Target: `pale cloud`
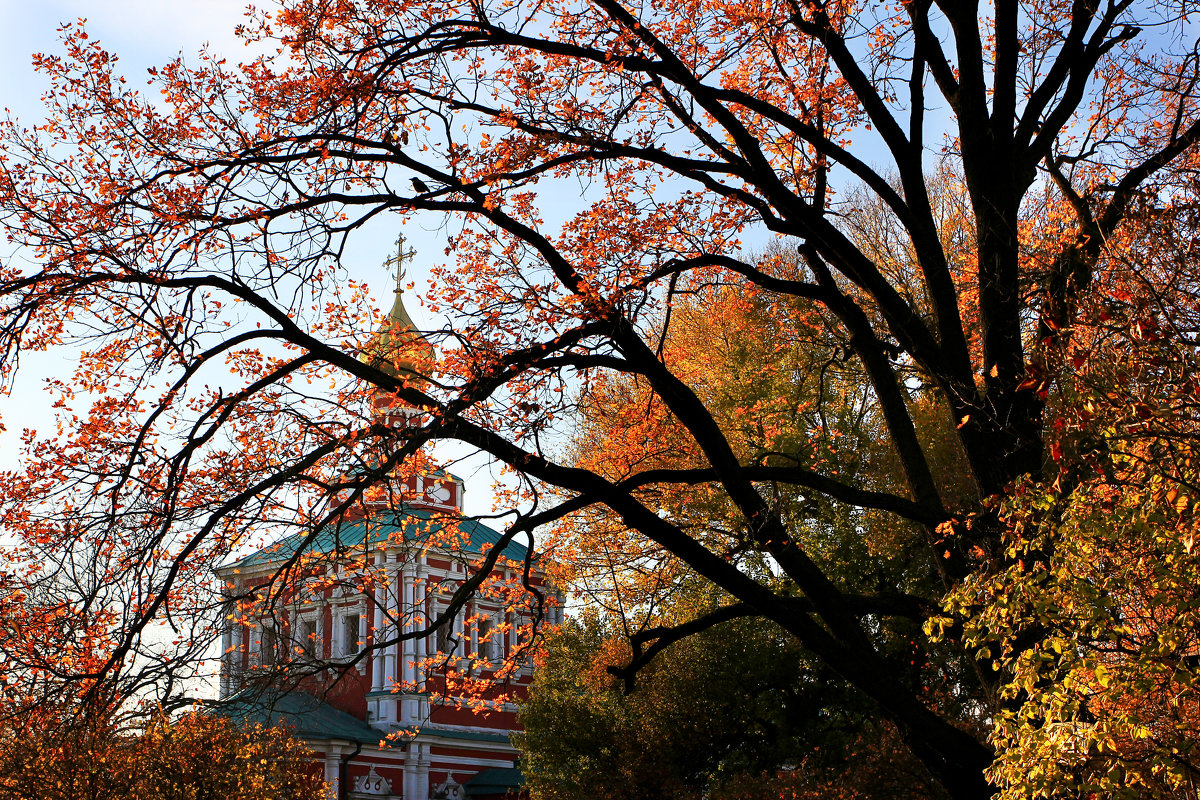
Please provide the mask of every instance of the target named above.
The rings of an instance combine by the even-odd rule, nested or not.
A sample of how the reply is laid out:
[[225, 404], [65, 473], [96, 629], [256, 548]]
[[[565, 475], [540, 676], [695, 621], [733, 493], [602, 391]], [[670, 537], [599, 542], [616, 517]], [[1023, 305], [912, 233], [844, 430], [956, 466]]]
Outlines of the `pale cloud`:
[[[44, 21], [52, 28], [59, 22], [87, 18], [90, 31], [108, 43], [131, 45], [146, 54], [170, 55], [175, 52], [193, 50], [207, 41], [217, 49], [240, 49], [240, 44], [234, 35], [234, 27], [243, 20], [247, 5], [245, 0], [50, 0], [35, 4], [22, 3], [26, 8], [23, 12]], [[15, 6], [22, 0], [0, 0], [4, 6]]]
[[54, 53], [58, 47], [57, 29], [61, 24], [86, 18], [88, 32], [121, 58], [121, 71], [134, 81], [139, 80], [147, 67], [161, 64], [177, 55], [192, 56], [204, 45], [233, 61], [249, 59], [250, 54], [233, 31], [245, 18], [247, 0], [43, 0], [31, 3], [26, 0], [0, 0], [0, 107], [10, 108], [19, 118], [31, 120], [38, 115], [40, 94], [45, 90], [45, 82], [31, 69], [30, 58], [34, 52]]

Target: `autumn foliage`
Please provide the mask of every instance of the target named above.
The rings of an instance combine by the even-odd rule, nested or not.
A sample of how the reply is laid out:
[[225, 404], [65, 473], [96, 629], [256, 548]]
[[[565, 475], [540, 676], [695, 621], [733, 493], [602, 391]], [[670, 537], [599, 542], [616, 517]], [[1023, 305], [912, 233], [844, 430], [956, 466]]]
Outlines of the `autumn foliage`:
[[[1103, 292], [1089, 298], [1065, 357], [1050, 445], [1053, 479], [1020, 482], [998, 503], [1007, 527], [1004, 568], [970, 577], [947, 597], [947, 608], [966, 620], [965, 641], [994, 660], [1008, 678], [1000, 692], [1011, 704], [997, 720], [995, 735], [1001, 755], [991, 771], [1010, 796], [1052, 796], [1065, 790], [1112, 796], [1184, 796], [1195, 791], [1200, 737], [1197, 619], [1197, 480], [1196, 355], [1190, 343], [1197, 323], [1193, 265], [1175, 227], [1150, 218], [1113, 252]], [[929, 626], [953, 623], [949, 616]]]
[[190, 712], [172, 720], [158, 711], [141, 726], [123, 725], [117, 715], [79, 706], [60, 709], [62, 715], [51, 724], [45, 719], [21, 729], [6, 727], [0, 735], [0, 798], [7, 800], [124, 800], [224, 800], [235, 797], [250, 800], [320, 800], [327, 796], [326, 788], [312, 768], [310, 753], [283, 728], [240, 724], [223, 717]]
[[[560, 572], [632, 621], [624, 683], [687, 636], [753, 616], [774, 624], [855, 694], [949, 797], [1096, 792], [1121, 783], [1166, 795], [1190, 785], [1192, 653], [1193, 422], [1198, 58], [1188, 6], [1129, 1], [1063, 3], [668, 2], [456, 0], [295, 1], [250, 15], [240, 32], [265, 55], [239, 65], [208, 52], [162, 66], [136, 87], [81, 23], [64, 26], [61, 51], [34, 57], [50, 84], [45, 120], [2, 124], [0, 216], [10, 241], [37, 266], [0, 266], [0, 373], [5, 386], [28, 390], [21, 360], [69, 355], [71, 363], [44, 387], [57, 426], [23, 435], [21, 464], [0, 477], [5, 559], [2, 647], [22, 657], [3, 685], [17, 708], [49, 683], [126, 697], [152, 689], [174, 703], [224, 608], [208, 568], [284, 534], [310, 544], [402, 474], [447, 467], [447, 443], [484, 452], [512, 478], [497, 493], [504, 534], [453, 595], [461, 608], [508, 543], [551, 530]], [[422, 301], [446, 325], [378, 352], [382, 316], [339, 259], [366, 226], [442, 225]], [[709, 585], [720, 604], [683, 620], [655, 613], [681, 580]], [[422, 413], [417, 426], [386, 426], [371, 403], [382, 394]], [[65, 660], [46, 647], [82, 618], [89, 644]], [[515, 579], [532, 610], [543, 595]], [[266, 586], [289, 586], [290, 561]]]

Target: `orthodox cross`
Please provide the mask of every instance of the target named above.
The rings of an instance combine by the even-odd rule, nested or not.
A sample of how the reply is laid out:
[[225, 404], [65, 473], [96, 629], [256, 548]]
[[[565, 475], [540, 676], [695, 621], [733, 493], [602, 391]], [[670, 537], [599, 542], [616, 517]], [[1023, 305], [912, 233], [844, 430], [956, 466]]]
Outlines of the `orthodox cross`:
[[401, 232], [396, 241], [397, 252], [385, 260], [385, 267], [394, 268], [395, 272], [395, 292], [400, 294], [404, 275], [404, 263], [415, 255], [415, 251], [411, 248], [404, 250], [405, 238]]

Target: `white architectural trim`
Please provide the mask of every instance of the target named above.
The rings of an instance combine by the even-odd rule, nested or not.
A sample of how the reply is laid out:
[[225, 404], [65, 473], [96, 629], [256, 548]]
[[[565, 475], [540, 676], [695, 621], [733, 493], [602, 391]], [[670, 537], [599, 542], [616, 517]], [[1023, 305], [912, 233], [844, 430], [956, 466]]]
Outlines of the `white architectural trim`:
[[[460, 765], [472, 767], [477, 766], [487, 768], [511, 768], [515, 759], [511, 756], [506, 758], [484, 759], [460, 756], [452, 756], [435, 755], [431, 756], [432, 762], [441, 765]], [[516, 752], [514, 748], [510, 748], [511, 752]]]

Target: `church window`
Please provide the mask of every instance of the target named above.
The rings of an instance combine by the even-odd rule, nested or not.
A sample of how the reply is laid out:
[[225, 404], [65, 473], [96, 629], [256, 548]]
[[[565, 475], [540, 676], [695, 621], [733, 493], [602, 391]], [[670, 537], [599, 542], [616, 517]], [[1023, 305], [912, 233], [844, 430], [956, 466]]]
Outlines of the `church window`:
[[[435, 642], [436, 640], [436, 652], [443, 654], [450, 654], [454, 653], [458, 646], [458, 642], [459, 624], [457, 614], [438, 627], [436, 631]], [[438, 613], [444, 612], [444, 607]]]
[[276, 664], [278, 649], [278, 639], [277, 632], [274, 626], [270, 624], [264, 624], [260, 630], [260, 662], [263, 667], [271, 667]]
[[315, 660], [318, 656], [318, 622], [316, 616], [300, 617], [297, 633], [299, 650], [306, 660]]
[[355, 607], [340, 613], [337, 620], [337, 641], [336, 656], [344, 658], [350, 658], [359, 654], [362, 649], [362, 627], [361, 620], [362, 608]]
[[482, 617], [477, 624], [477, 640], [478, 644], [477, 651], [480, 658], [490, 662], [494, 662], [502, 659], [501, 634], [497, 632], [494, 620], [490, 617]]

